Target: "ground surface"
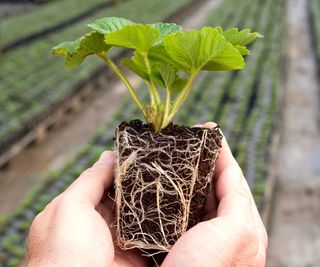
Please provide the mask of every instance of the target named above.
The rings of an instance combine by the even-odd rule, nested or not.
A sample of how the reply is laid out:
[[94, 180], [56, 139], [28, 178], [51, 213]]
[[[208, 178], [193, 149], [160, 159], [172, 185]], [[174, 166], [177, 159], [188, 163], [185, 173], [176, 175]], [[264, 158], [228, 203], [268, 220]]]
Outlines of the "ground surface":
[[288, 32], [286, 46], [286, 55], [287, 59], [284, 104], [280, 126], [280, 145], [277, 157], [278, 182], [276, 188], [273, 204], [273, 213], [271, 223], [269, 244], [268, 267], [317, 267], [320, 263], [320, 156], [319, 105], [319, 88], [317, 82], [315, 56], [311, 41], [307, 7], [308, 0], [289, 0], [287, 7], [287, 20]]
[[[42, 182], [48, 170], [56, 170], [64, 166], [66, 161], [74, 157], [84, 145], [90, 141], [99, 127], [104, 125], [106, 122], [120, 106], [124, 97], [128, 95], [126, 90], [120, 81], [114, 83], [105, 84], [105, 88], [95, 94], [92, 100], [88, 101], [82, 106], [79, 111], [64, 117], [64, 121], [61, 124], [50, 131], [46, 139], [41, 143], [27, 148], [13, 160], [8, 168], [4, 170], [0, 170], [0, 186], [1, 190], [0, 199], [0, 214], [9, 213], [21, 202], [25, 193], [29, 191], [36, 185]], [[220, 0], [206, 1], [180, 24], [185, 28], [197, 28], [202, 22], [209, 12], [219, 4]], [[131, 76], [129, 77], [133, 85], [137, 84], [138, 80]], [[114, 132], [114, 129], [109, 130]]]

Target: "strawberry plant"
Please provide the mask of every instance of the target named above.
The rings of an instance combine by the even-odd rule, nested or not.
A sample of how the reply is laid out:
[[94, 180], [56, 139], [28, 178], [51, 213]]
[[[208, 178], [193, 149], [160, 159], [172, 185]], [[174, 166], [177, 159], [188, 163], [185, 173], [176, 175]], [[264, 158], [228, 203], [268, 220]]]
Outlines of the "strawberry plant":
[[[225, 71], [241, 69], [245, 67], [244, 55], [248, 55], [249, 51], [246, 46], [261, 35], [248, 29], [240, 31], [235, 27], [225, 31], [220, 27], [204, 27], [199, 30], [184, 30], [179, 25], [172, 23], [139, 24], [123, 18], [105, 17], [87, 25], [94, 30], [76, 40], [62, 43], [53, 48], [53, 54], [65, 56], [65, 67], [72, 68], [77, 67], [89, 56], [97, 56], [123, 81], [136, 105], [145, 119], [146, 125], [138, 120], [123, 122], [117, 127], [115, 140], [116, 162], [115, 168], [116, 210], [117, 240], [122, 248], [156, 249], [162, 251], [167, 251], [183, 233], [203, 219], [205, 212], [205, 203], [212, 186], [212, 179], [222, 137], [218, 126], [213, 129], [194, 128], [174, 125], [173, 120], [178, 111], [186, 101], [196, 78], [203, 71]], [[123, 72], [109, 56], [111, 50], [117, 47], [132, 50], [132, 57], [124, 57], [121, 61], [122, 66], [139, 76], [146, 83], [149, 99], [144, 103]]]
[[[198, 31], [182, 31], [181, 27], [173, 23], [137, 24], [123, 18], [107, 17], [88, 24], [94, 31], [73, 42], [64, 42], [53, 48], [54, 55], [65, 55], [65, 66], [71, 68], [80, 65], [85, 58], [90, 55], [95, 55], [102, 59], [108, 67], [112, 69], [124, 83], [142, 114], [147, 122], [152, 124], [157, 133], [171, 123], [175, 115], [186, 99], [198, 74], [202, 71], [220, 71], [241, 69], [246, 65], [243, 56], [249, 53], [246, 45], [259, 37], [259, 33], [252, 33], [248, 30], [239, 31], [233, 28], [224, 32], [221, 27], [213, 28], [205, 27]], [[125, 76], [108, 55], [112, 47], [120, 47], [133, 50], [133, 57], [129, 58], [122, 58], [121, 64], [142, 78], [147, 83], [150, 99], [150, 103], [142, 103], [135, 90]], [[161, 90], [165, 90], [165, 99], [161, 99]]]

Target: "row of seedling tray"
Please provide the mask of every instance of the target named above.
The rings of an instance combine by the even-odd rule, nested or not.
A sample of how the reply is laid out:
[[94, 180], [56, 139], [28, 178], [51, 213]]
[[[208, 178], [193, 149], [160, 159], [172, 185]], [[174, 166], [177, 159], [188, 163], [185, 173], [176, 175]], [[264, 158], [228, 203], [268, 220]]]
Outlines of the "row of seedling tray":
[[[39, 122], [45, 118], [45, 114], [51, 113], [59, 104], [72, 95], [78, 92], [79, 86], [92, 77], [102, 65], [93, 59], [88, 59], [86, 66], [73, 71], [67, 72], [61, 65], [61, 61], [51, 55], [51, 48], [55, 45], [63, 40], [70, 40], [75, 39], [83, 34], [85, 23], [94, 21], [97, 18], [104, 16], [116, 16], [127, 17], [130, 19], [145, 22], [149, 20], [151, 13], [153, 21], [164, 20], [184, 6], [192, 2], [191, 0], [179, 0], [175, 1], [165, 0], [161, 2], [162, 9], [157, 1], [132, 0], [119, 5], [103, 9], [85, 20], [26, 45], [3, 55], [0, 76], [0, 89], [1, 93], [0, 100], [1, 111], [0, 120], [0, 155], [6, 152], [13, 144], [17, 142], [32, 128]], [[113, 57], [117, 57], [121, 52], [121, 50], [114, 50]]]

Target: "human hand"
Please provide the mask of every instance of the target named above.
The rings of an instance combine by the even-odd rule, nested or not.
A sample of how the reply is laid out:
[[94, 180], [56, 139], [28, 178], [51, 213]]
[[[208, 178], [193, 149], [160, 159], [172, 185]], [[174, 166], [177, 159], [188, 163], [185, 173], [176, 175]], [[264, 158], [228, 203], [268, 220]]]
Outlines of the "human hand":
[[[61, 267], [66, 266], [118, 266], [146, 266], [146, 261], [136, 251], [120, 251], [113, 243], [113, 232], [110, 225], [113, 220], [110, 206], [110, 202], [102, 204], [101, 200], [105, 191], [109, 189], [112, 183], [113, 155], [109, 152], [105, 152], [94, 166], [85, 172], [62, 194], [53, 200], [35, 219], [29, 232], [29, 267], [45, 266], [50, 267], [57, 266]], [[224, 266], [264, 266], [267, 243], [267, 236], [248, 186], [224, 138], [216, 169], [217, 178], [216, 187], [216, 197], [220, 204], [216, 205], [213, 193], [209, 198], [208, 205], [208, 220], [197, 225], [184, 234], [172, 248], [163, 263], [162, 267], [197, 266]], [[203, 127], [214, 127], [213, 123], [207, 123]]]
[[[184, 234], [182, 236], [171, 249], [164, 261], [161, 267], [213, 267], [244, 266], [261, 267], [265, 266], [267, 245], [268, 241], [267, 234], [258, 212], [248, 185], [239, 166], [233, 156], [224, 137], [221, 150], [216, 165], [216, 171], [215, 194], [209, 196], [207, 208], [208, 212], [208, 220], [200, 223], [193, 227]], [[211, 123], [206, 123], [202, 127], [211, 128], [217, 124]]]
[[146, 266], [146, 260], [133, 250], [129, 251], [122, 251], [113, 243], [113, 230], [110, 226], [113, 220], [111, 208], [112, 204], [110, 199], [103, 203], [101, 201], [104, 195], [112, 185], [113, 168], [114, 156], [112, 152], [104, 152], [98, 161], [90, 168], [81, 174], [70, 186], [66, 191], [54, 199], [34, 220], [31, 226], [29, 234], [28, 254], [29, 260], [28, 267], [89, 267], [121, 267]]

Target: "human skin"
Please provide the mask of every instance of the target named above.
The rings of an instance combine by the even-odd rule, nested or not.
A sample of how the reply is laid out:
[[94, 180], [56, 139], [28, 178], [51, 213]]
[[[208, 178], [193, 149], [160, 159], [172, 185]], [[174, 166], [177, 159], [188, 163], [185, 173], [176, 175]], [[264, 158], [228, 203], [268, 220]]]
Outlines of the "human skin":
[[[68, 189], [52, 201], [34, 220], [30, 229], [28, 243], [28, 267], [68, 267], [72, 266], [79, 267], [85, 266], [100, 267], [142, 267], [147, 266], [147, 260], [138, 250], [120, 250], [115, 243], [112, 212], [112, 200], [105, 196], [112, 186], [114, 157], [113, 152], [104, 152], [98, 161], [89, 169], [82, 173]], [[215, 190], [208, 199], [206, 220], [193, 227], [184, 234], [171, 249], [161, 265], [163, 267], [224, 267], [243, 266], [261, 267], [265, 266], [266, 252], [268, 240], [266, 232], [258, 212], [248, 185], [239, 166], [233, 156], [224, 137], [216, 166]], [[217, 124], [207, 123], [201, 127], [212, 128]]]

